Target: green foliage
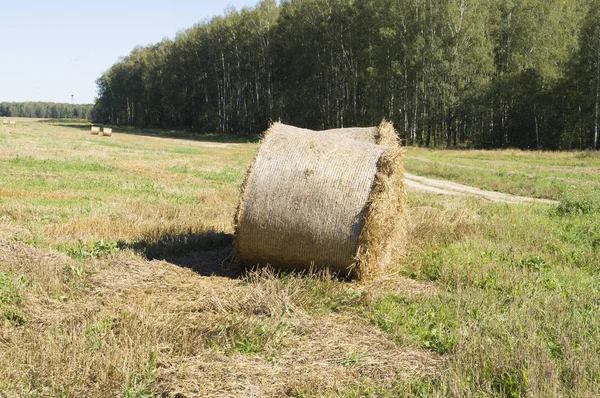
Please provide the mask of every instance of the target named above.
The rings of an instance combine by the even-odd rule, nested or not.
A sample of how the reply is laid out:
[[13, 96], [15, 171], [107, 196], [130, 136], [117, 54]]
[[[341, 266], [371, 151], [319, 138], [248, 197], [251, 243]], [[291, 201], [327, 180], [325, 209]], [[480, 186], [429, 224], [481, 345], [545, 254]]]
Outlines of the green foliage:
[[591, 1], [534, 0], [474, 2], [411, 0], [397, 2], [374, 0], [367, 3], [338, 0], [327, 2], [312, 0], [282, 2], [279, 6], [274, 0], [263, 0], [253, 9], [237, 10], [192, 27], [174, 39], [134, 50], [97, 79], [99, 96], [94, 108], [96, 121], [143, 127], [177, 128], [195, 132], [236, 134], [263, 131], [270, 119], [312, 128], [321, 128], [376, 124], [384, 117], [396, 123], [406, 144], [432, 146], [520, 147], [529, 149], [586, 148], [595, 146], [594, 131], [598, 118], [595, 107], [600, 78], [600, 32], [597, 22], [600, 8]]
[[19, 304], [21, 301], [21, 296], [19, 290], [19, 286], [25, 282], [21, 279], [20, 283], [16, 283], [11, 276], [3, 272], [0, 272], [0, 305], [5, 304]]
[[[117, 242], [111, 241], [105, 241], [101, 239], [97, 241], [91, 240], [86, 243], [79, 239], [75, 244], [64, 244], [56, 248], [60, 251], [64, 252], [71, 257], [78, 260], [84, 260], [88, 258], [104, 258], [120, 250]], [[73, 271], [77, 276], [81, 276], [81, 272], [78, 268], [74, 268]]]
[[78, 121], [82, 119], [87, 119], [92, 117], [92, 111], [93, 105], [87, 104], [52, 103], [50, 102], [25, 102], [21, 103], [15, 102], [0, 102], [0, 117], [17, 117], [38, 118], [61, 119], [74, 119]]
[[4, 319], [4, 323], [10, 325], [17, 326], [21, 326], [25, 325], [27, 321], [20, 311], [12, 307], [2, 308], [0, 306], [0, 311], [1, 311]]
[[508, 398], [518, 398], [524, 396], [523, 380], [522, 375], [504, 372], [500, 375], [492, 378], [492, 387], [500, 396]]
[[22, 302], [21, 290], [25, 283], [24, 279], [22, 277], [16, 282], [10, 275], [0, 271], [0, 321], [5, 324], [17, 326], [21, 326], [25, 324], [26, 320], [19, 310], [15, 306]]
[[458, 342], [455, 302], [440, 297], [413, 299], [404, 296], [388, 295], [373, 305], [372, 312], [373, 321], [385, 332], [389, 333], [399, 344], [414, 343], [441, 354], [450, 352]]
[[597, 190], [591, 191], [579, 188], [580, 189], [571, 189], [564, 192], [556, 209], [556, 214], [560, 216], [566, 216], [577, 215], [581, 216], [588, 215], [592, 213], [600, 213], [600, 192]]
[[134, 373], [130, 382], [127, 386], [124, 387], [122, 397], [125, 398], [151, 398], [156, 396], [155, 390], [157, 366], [157, 351], [151, 351], [146, 362], [141, 370]]
[[281, 343], [282, 339], [286, 336], [286, 325], [284, 321], [273, 318], [263, 321], [257, 321], [255, 322], [241, 319], [234, 315], [228, 315], [218, 326], [212, 335], [207, 341], [207, 346], [223, 352], [227, 355], [231, 355], [236, 352], [249, 355], [253, 355], [266, 353], [268, 358]]
[[332, 391], [306, 388], [308, 389], [297, 388], [290, 393], [291, 397], [300, 398], [310, 398], [325, 397], [329, 398], [348, 397], [391, 398], [422, 398], [442, 396], [447, 396], [448, 392], [447, 388], [439, 377], [431, 378], [424, 377], [397, 381], [390, 384], [378, 385], [366, 380], [359, 380], [342, 389], [337, 388]]
[[521, 259], [519, 262], [519, 266], [526, 268], [539, 271], [544, 269], [548, 267], [544, 260], [541, 256], [532, 256], [525, 259]]
[[87, 345], [90, 350], [95, 351], [100, 350], [102, 342], [108, 334], [112, 332], [114, 321], [111, 319], [103, 319], [98, 322], [92, 324], [87, 327], [85, 332], [85, 336], [87, 341]]
[[333, 281], [326, 278], [321, 279], [314, 279], [309, 290], [309, 296], [305, 307], [315, 314], [319, 314], [333, 312], [339, 312], [358, 307], [364, 303], [365, 299], [361, 291], [350, 289], [339, 289]]

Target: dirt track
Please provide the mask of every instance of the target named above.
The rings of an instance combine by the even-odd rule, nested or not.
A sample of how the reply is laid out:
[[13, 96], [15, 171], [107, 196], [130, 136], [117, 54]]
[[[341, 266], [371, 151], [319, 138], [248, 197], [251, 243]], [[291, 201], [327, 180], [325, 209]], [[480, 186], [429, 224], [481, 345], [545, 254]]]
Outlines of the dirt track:
[[533, 203], [556, 204], [559, 202], [552, 200], [518, 196], [491, 191], [487, 191], [477, 188], [449, 181], [439, 180], [418, 176], [409, 173], [405, 173], [406, 183], [407, 188], [410, 190], [441, 195], [464, 196], [468, 196], [477, 197], [495, 202], [510, 203]]

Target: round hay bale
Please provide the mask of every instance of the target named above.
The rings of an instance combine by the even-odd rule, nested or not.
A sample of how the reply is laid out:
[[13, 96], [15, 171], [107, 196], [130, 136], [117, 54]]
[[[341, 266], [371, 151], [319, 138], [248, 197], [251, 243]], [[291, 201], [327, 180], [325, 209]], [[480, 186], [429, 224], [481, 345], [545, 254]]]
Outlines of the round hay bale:
[[278, 269], [295, 270], [315, 270], [325, 267], [339, 274], [362, 278], [367, 278], [386, 268], [405, 241], [404, 228], [398, 228], [395, 222], [404, 220], [403, 152], [398, 146], [388, 147], [275, 123], [265, 134], [242, 187], [242, 194], [235, 218], [235, 238], [236, 256], [241, 265], [248, 268], [268, 264]]
[[324, 130], [320, 132], [324, 133], [333, 134], [341, 137], [348, 138], [360, 141], [373, 143], [386, 146], [395, 146], [399, 144], [398, 137], [392, 123], [383, 120], [378, 127], [359, 127], [343, 128]]

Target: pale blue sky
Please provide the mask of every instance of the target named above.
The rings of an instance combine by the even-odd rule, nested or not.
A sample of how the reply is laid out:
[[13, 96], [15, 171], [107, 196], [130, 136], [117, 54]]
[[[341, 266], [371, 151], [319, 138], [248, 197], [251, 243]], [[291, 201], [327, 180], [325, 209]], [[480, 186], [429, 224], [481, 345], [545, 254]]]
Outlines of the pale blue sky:
[[92, 103], [96, 94], [95, 80], [122, 56], [127, 56], [136, 45], [143, 46], [161, 41], [164, 37], [173, 38], [177, 32], [216, 15], [222, 15], [227, 7], [239, 9], [246, 6], [254, 7], [259, 0], [227, 0], [220, 2], [181, 0], [120, 0], [107, 0], [98, 2], [62, 0], [38, 0], [34, 1], [8, 1], [0, 3], [0, 101], [37, 101], [70, 102], [72, 93], [76, 103]]

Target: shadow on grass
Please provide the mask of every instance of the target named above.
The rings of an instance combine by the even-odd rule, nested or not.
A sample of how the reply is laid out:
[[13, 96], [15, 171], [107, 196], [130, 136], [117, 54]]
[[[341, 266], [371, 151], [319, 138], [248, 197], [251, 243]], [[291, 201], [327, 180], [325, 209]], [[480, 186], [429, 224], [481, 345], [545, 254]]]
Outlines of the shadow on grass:
[[66, 128], [81, 130], [89, 132], [92, 125], [91, 123], [84, 124], [80, 123], [52, 123], [53, 125], [63, 127], [68, 127]]
[[[254, 143], [259, 141], [259, 135], [231, 135], [209, 134], [202, 134], [191, 132], [173, 130], [151, 129], [141, 129], [123, 126], [112, 126], [113, 133], [129, 134], [134, 135], [160, 138], [179, 139], [204, 142], [225, 143]], [[64, 127], [78, 130], [89, 131], [92, 124], [69, 123], [52, 123], [56, 126]], [[93, 124], [95, 126], [105, 127], [99, 124]]]
[[189, 268], [203, 276], [219, 276], [232, 278], [239, 278], [243, 272], [233, 259], [233, 235], [214, 231], [208, 231], [200, 234], [168, 234], [155, 238], [151, 238], [133, 242], [119, 242], [119, 248], [131, 248], [145, 257], [149, 260], [163, 260], [179, 266]]
[[113, 129], [114, 132], [142, 136], [173, 139], [179, 139], [195, 141], [221, 143], [254, 143], [259, 141], [259, 135], [234, 135], [212, 134], [203, 134], [192, 132], [173, 130], [147, 129], [139, 129], [128, 127], [119, 127], [115, 126]]

